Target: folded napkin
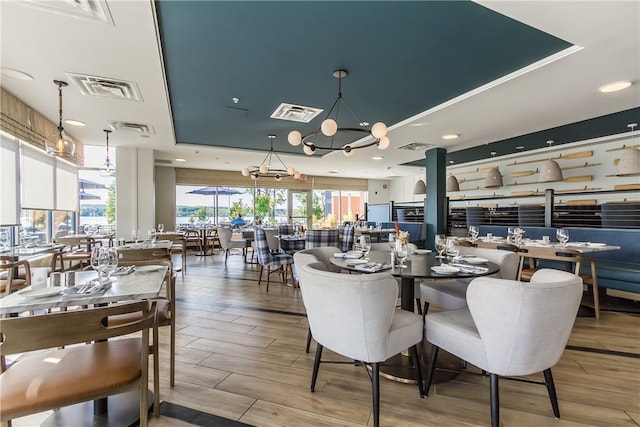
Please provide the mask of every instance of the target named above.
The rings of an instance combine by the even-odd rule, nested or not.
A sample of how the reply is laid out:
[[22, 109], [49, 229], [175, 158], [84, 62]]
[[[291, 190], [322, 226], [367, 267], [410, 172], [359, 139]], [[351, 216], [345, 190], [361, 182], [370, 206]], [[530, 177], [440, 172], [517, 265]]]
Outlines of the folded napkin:
[[353, 259], [358, 259], [362, 257], [362, 254], [360, 253], [334, 253], [334, 258]]
[[112, 272], [112, 276], [125, 275], [132, 273], [135, 269], [135, 266], [120, 266], [113, 274]]
[[371, 263], [365, 263], [367, 264], [363, 264], [357, 265], [353, 268], [359, 271], [368, 272], [376, 272], [392, 268], [391, 264]]
[[87, 283], [66, 288], [63, 291], [64, 296], [71, 297], [79, 297], [100, 295], [106, 292], [111, 286], [111, 282], [106, 282], [102, 283], [95, 280], [93, 280]]
[[489, 271], [490, 270], [486, 267], [472, 265], [456, 263], [453, 263], [452, 266], [460, 269], [460, 271], [464, 273], [479, 274]]

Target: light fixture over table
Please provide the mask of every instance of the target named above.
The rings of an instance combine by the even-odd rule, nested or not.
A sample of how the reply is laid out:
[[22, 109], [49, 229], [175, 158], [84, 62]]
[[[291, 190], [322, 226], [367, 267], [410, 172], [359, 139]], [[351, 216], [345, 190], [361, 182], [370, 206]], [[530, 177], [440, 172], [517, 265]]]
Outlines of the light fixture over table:
[[106, 158], [105, 163], [101, 166], [99, 171], [101, 176], [106, 177], [110, 177], [115, 176], [116, 173], [115, 166], [111, 163], [109, 155], [109, 134], [113, 131], [105, 129], [104, 131], [106, 135]]
[[426, 194], [426, 182], [421, 179], [420, 179], [415, 183], [414, 190], [414, 195], [417, 195]]
[[[622, 150], [622, 155], [617, 166], [616, 171], [616, 176], [636, 176], [640, 175], [640, 150], [632, 147]], [[633, 135], [634, 129], [638, 123], [631, 123], [627, 125], [630, 129], [630, 130]]]
[[[338, 96], [321, 125], [320, 129], [304, 135], [300, 132], [296, 130], [290, 132], [288, 136], [288, 140], [291, 145], [296, 146], [303, 144], [303, 151], [308, 155], [313, 155], [317, 150], [338, 151], [342, 151], [345, 156], [349, 156], [354, 154], [354, 150], [364, 148], [376, 145], [383, 150], [389, 147], [390, 142], [387, 136], [387, 126], [382, 122], [378, 122], [369, 128], [368, 122], [362, 121], [343, 97], [341, 90], [341, 82], [348, 74], [347, 70], [340, 69], [333, 72], [333, 76], [338, 78]], [[341, 132], [349, 132], [365, 134], [373, 136], [374, 140], [368, 143], [360, 145], [353, 145], [353, 142], [340, 146], [334, 145], [334, 136]], [[348, 110], [352, 113], [360, 127], [340, 127], [337, 122], [341, 104], [344, 104]], [[330, 138], [329, 144], [321, 144], [312, 140], [321, 135]], [[334, 117], [331, 116], [335, 109]]]
[[[281, 159], [279, 155], [273, 150], [273, 140], [277, 137], [271, 133], [268, 137], [270, 141], [270, 148], [268, 154], [259, 166], [253, 166], [245, 168], [241, 171], [242, 175], [246, 177], [251, 177], [254, 181], [261, 177], [272, 177], [277, 181], [281, 181], [282, 177], [291, 176], [295, 179], [300, 179], [301, 174], [292, 167], [287, 167]], [[274, 156], [280, 164], [276, 165], [272, 164], [273, 158]]]
[[53, 82], [58, 86], [59, 98], [59, 126], [58, 124], [57, 132], [45, 140], [45, 150], [49, 155], [63, 157], [70, 157], [74, 155], [76, 146], [75, 142], [65, 133], [62, 124], [62, 115], [63, 111], [62, 106], [62, 87], [65, 87], [69, 84], [63, 81], [55, 80]]
[[[539, 177], [538, 182], [558, 182], [563, 180], [562, 170], [557, 162], [551, 159], [546, 159], [542, 164], [540, 168]], [[547, 143], [549, 147], [553, 144], [554, 140], [548, 140]]]

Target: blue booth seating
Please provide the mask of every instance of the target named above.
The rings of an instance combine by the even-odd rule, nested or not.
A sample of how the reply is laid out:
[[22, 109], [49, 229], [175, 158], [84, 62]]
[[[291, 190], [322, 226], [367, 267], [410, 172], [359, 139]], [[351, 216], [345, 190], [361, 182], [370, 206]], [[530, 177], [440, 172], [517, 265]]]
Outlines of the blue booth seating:
[[[598, 286], [604, 288], [613, 289], [640, 294], [640, 229], [606, 229], [567, 227], [569, 231], [570, 241], [606, 243], [610, 245], [620, 246], [622, 249], [589, 253], [584, 255], [594, 258], [596, 262]], [[525, 231], [524, 238], [541, 239], [545, 235], [549, 236], [552, 241], [556, 241], [555, 228], [535, 227], [522, 227]], [[480, 226], [480, 236], [484, 236], [489, 232], [496, 236], [507, 236], [507, 227], [501, 226]], [[591, 267], [587, 264], [580, 266], [583, 272], [588, 273]]]
[[[425, 248], [426, 228], [426, 224], [421, 222], [398, 222], [399, 230], [409, 232], [409, 242], [414, 244], [420, 248]], [[382, 229], [395, 229], [395, 223], [393, 222], [380, 222]], [[381, 233], [381, 241], [385, 241], [388, 240], [388, 233]], [[369, 227], [374, 227], [378, 224], [374, 222], [368, 222], [365, 224]]]

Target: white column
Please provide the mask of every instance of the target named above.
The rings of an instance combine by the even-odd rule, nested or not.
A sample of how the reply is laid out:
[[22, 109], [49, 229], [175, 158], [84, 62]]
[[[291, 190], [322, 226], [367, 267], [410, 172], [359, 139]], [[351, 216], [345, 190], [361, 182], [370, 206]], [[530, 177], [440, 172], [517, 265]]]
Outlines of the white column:
[[140, 238], [145, 238], [148, 230], [155, 227], [155, 206], [154, 163], [153, 150], [127, 147], [116, 147], [117, 174], [116, 179], [116, 221], [117, 227], [116, 231], [117, 237], [129, 239], [134, 228], [139, 230]]

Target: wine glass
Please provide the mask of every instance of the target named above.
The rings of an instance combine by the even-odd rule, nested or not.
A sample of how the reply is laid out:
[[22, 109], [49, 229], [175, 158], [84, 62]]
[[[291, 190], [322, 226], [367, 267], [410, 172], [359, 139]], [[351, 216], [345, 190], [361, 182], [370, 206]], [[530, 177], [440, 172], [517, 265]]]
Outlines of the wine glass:
[[566, 229], [557, 229], [556, 232], [556, 237], [557, 239], [561, 244], [564, 247], [569, 240], [569, 231]]
[[468, 234], [471, 239], [474, 243], [479, 234], [479, 231], [477, 226], [472, 226], [474, 225], [470, 226], [469, 225]]
[[366, 235], [361, 235], [360, 238], [360, 249], [363, 253], [363, 257], [367, 257], [371, 249], [371, 245], [370, 236]]
[[6, 249], [9, 245], [9, 240], [10, 240], [8, 231], [5, 229], [0, 229], [0, 246], [3, 250]]
[[103, 269], [104, 264], [101, 264], [101, 253], [103, 248], [100, 246], [93, 246], [91, 253], [90, 264], [93, 269], [98, 273], [99, 280], [103, 274]]
[[159, 223], [157, 228], [159, 233], [163, 233], [164, 231], [164, 225], [163, 223]]
[[389, 233], [388, 238], [389, 245], [392, 251], [395, 247], [396, 235], [395, 233]]
[[439, 254], [435, 257], [437, 258], [444, 258], [443, 253], [446, 247], [446, 244], [447, 240], [445, 235], [443, 234], [439, 234], [435, 236], [434, 244], [435, 242], [435, 248]]
[[446, 253], [447, 257], [451, 258], [452, 263], [459, 254], [459, 242], [455, 239], [447, 239], [446, 244]]
[[395, 250], [397, 259], [401, 262], [400, 263], [399, 267], [401, 268], [405, 268], [404, 262], [406, 259], [409, 253], [409, 249], [407, 244], [402, 242], [401, 240], [396, 240]]
[[139, 233], [137, 229], [132, 229], [132, 231], [131, 236], [135, 243], [136, 244], [138, 243], [139, 237]]
[[154, 229], [149, 229], [147, 235], [148, 233], [148, 238], [151, 245], [154, 245], [156, 241], [157, 237], [156, 230]]
[[105, 281], [108, 282], [111, 276], [116, 270], [118, 266], [118, 255], [117, 251], [115, 247], [110, 247], [108, 248], [103, 248], [101, 255], [101, 263], [103, 263], [103, 271], [106, 277]]

